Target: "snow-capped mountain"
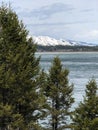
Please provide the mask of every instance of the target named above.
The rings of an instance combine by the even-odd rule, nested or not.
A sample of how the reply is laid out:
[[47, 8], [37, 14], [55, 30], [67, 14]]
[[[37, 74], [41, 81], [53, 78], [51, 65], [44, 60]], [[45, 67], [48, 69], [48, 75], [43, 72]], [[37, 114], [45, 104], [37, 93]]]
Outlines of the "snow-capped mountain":
[[58, 45], [69, 46], [95, 46], [95, 45], [90, 43], [77, 41], [67, 40], [62, 40], [64, 39], [57, 40], [53, 38], [46, 36], [37, 36], [39, 37], [33, 36], [33, 39], [36, 44], [44, 46], [54, 46]]

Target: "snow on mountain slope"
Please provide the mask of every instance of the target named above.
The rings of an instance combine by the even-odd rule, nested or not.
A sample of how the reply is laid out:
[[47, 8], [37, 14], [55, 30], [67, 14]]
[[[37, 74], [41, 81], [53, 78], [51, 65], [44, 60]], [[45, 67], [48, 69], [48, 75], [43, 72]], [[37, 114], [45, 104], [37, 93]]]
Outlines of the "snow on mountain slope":
[[57, 40], [53, 38], [51, 38], [47, 36], [37, 36], [39, 37], [33, 36], [33, 39], [36, 44], [44, 46], [54, 46], [58, 45], [69, 46], [94, 46], [94, 44], [83, 42], [68, 40], [62, 40], [64, 39]]
[[53, 38], [51, 38], [47, 36], [40, 36], [36, 37], [33, 37], [34, 42], [38, 44], [38, 45], [49, 46], [63, 45], [71, 45], [69, 42], [65, 41], [57, 40]]

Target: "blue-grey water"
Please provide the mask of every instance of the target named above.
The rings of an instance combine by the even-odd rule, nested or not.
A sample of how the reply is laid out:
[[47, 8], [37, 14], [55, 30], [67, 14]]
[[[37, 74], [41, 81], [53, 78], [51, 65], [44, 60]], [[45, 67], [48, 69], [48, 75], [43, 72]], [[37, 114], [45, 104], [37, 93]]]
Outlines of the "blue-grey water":
[[40, 63], [41, 67], [47, 71], [48, 71], [51, 65], [51, 63], [54, 57], [59, 56], [59, 57], [61, 60], [63, 67], [67, 68], [68, 70], [69, 68], [69, 78], [70, 84], [73, 83], [74, 85], [74, 90], [73, 95], [75, 99], [75, 106], [77, 106], [79, 102], [83, 100], [83, 95], [85, 95], [85, 87], [89, 80], [90, 80], [93, 76], [96, 80], [98, 84], [98, 52], [64, 52], [60, 53], [62, 52], [51, 53], [47, 53], [43, 52], [45, 53], [36, 53], [36, 56], [41, 56], [41, 60]]

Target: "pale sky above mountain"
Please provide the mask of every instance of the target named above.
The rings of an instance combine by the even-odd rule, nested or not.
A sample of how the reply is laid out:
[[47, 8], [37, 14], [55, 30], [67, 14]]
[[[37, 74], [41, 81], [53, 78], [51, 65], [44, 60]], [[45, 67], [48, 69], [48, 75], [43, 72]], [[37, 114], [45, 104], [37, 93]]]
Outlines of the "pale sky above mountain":
[[[5, 3], [11, 3], [13, 10], [15, 10], [20, 20], [23, 20], [23, 22], [26, 26], [30, 33], [30, 35], [41, 36], [49, 36], [58, 39], [62, 38], [63, 39], [68, 39], [82, 41], [96, 43], [98, 43], [98, 0], [4, 0]], [[0, 0], [0, 4], [2, 1]]]

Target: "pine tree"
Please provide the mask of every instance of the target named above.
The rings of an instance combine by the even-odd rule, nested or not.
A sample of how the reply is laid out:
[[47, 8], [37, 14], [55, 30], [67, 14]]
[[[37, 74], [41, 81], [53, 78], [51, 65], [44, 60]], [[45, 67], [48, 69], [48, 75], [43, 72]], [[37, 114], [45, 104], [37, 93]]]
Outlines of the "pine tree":
[[96, 118], [92, 120], [90, 126], [90, 130], [98, 130], [98, 115]]
[[93, 127], [94, 129], [95, 130], [98, 130], [98, 128], [95, 126], [98, 126], [98, 102], [97, 87], [96, 82], [93, 78], [92, 80], [90, 80], [86, 86], [86, 91], [85, 89], [86, 94], [83, 101], [84, 102], [80, 102], [79, 106], [76, 108], [74, 113], [72, 117], [74, 125], [74, 130], [94, 130], [92, 129]]
[[37, 88], [40, 86], [37, 81], [39, 81], [39, 75], [40, 70], [39, 63], [39, 58], [36, 58], [35, 55], [36, 50], [36, 46], [33, 42], [32, 38], [28, 38], [29, 33], [26, 29], [22, 22], [18, 20], [18, 16], [17, 15], [11, 8], [4, 5], [3, 4], [0, 8], [0, 129], [3, 130], [15, 129], [28, 130], [30, 129], [30, 127], [34, 128], [35, 130], [39, 129], [37, 122], [37, 121], [42, 115], [41, 108], [42, 110], [44, 102], [44, 98], [40, 92], [41, 89]]
[[73, 85], [69, 85], [68, 78], [68, 72], [69, 74], [68, 70], [63, 68], [60, 60], [58, 57], [55, 57], [54, 59], [51, 67], [48, 74], [46, 91], [46, 95], [48, 99], [48, 106], [49, 104], [48, 110], [49, 116], [48, 114], [48, 119], [50, 123], [50, 127], [48, 123], [49, 129], [53, 130], [61, 130], [65, 129], [68, 125], [67, 124], [67, 118], [70, 114], [70, 110], [71, 106], [74, 101], [73, 97], [72, 99]]

